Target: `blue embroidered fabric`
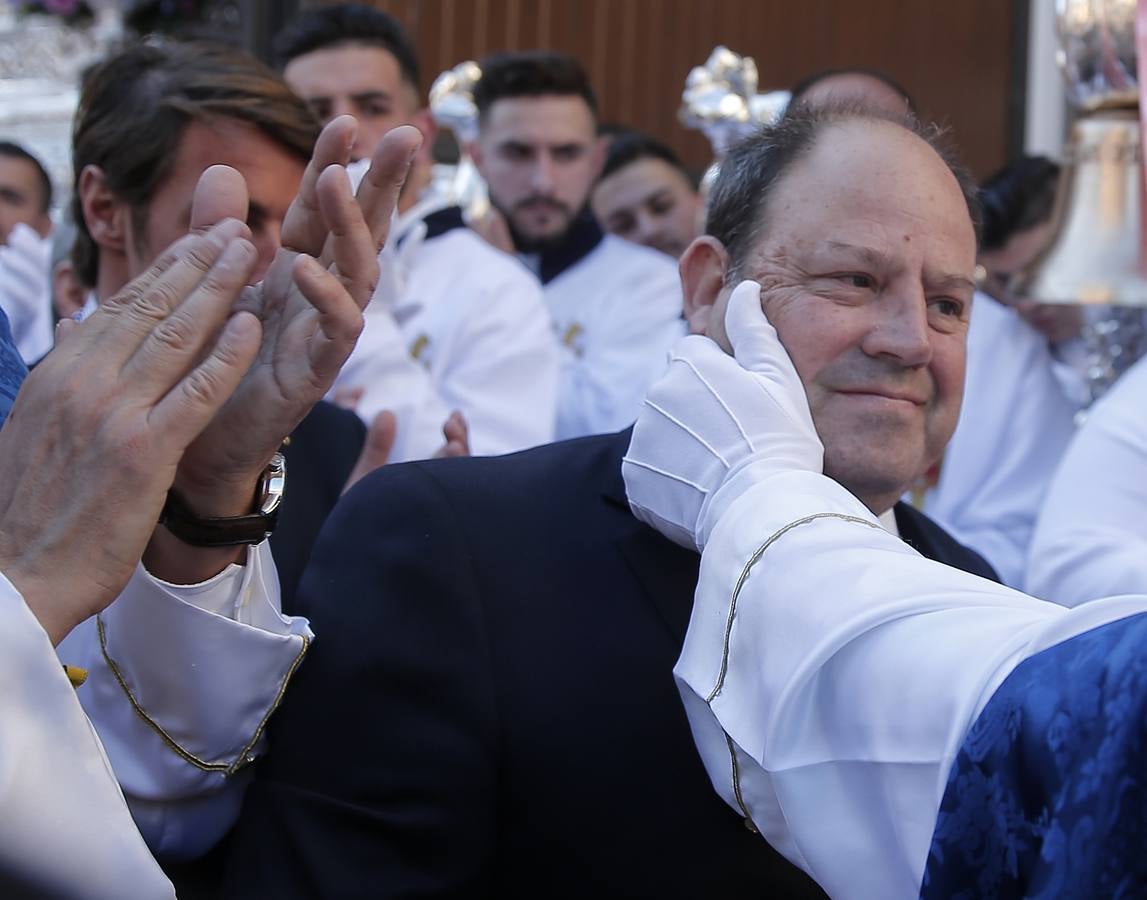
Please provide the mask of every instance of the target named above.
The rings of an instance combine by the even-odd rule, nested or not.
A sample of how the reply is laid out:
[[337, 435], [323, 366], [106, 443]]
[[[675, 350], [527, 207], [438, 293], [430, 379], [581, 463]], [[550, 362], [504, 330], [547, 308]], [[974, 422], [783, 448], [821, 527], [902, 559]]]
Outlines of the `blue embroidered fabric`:
[[989, 898], [1147, 898], [1147, 614], [1139, 614], [1079, 635], [1025, 660], [1002, 684], [971, 728], [951, 771], [936, 824], [921, 893], [925, 900], [985, 900]]
[[15, 346], [7, 316], [0, 309], [0, 426], [6, 420], [20, 386], [27, 375], [27, 369]]

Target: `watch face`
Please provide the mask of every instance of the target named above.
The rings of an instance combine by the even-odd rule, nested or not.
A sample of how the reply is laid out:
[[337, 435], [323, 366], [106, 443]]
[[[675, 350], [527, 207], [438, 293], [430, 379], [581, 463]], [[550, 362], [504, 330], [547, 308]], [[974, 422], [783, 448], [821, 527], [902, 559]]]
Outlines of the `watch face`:
[[285, 458], [282, 453], [277, 452], [272, 458], [263, 477], [259, 509], [260, 513], [266, 515], [271, 513], [277, 509], [281, 502], [285, 488], [286, 472]]

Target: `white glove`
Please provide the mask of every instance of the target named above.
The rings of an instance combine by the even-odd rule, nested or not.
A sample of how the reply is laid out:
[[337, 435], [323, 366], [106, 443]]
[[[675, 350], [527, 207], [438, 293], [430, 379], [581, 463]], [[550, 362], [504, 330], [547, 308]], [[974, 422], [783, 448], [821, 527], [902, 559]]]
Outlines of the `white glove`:
[[759, 284], [743, 280], [731, 294], [726, 315], [726, 329], [736, 357], [728, 356], [711, 338], [688, 336], [675, 346], [667, 373], [650, 389], [636, 423], [622, 469], [630, 506], [636, 516], [682, 546], [702, 550], [722, 510], [749, 484], [775, 474], [795, 470], [822, 472], [823, 448], [812, 421], [803, 384], [761, 307]]

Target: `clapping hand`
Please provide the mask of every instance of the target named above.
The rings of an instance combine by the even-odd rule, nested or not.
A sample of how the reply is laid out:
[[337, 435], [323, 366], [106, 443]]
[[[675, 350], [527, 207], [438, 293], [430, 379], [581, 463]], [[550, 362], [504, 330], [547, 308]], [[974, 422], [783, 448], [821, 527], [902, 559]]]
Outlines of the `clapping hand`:
[[202, 234], [189, 235], [161, 254], [151, 268], [105, 303], [82, 324], [62, 321], [55, 348], [27, 378], [0, 436], [0, 569], [19, 591], [55, 644], [76, 625], [106, 607], [126, 585], [152, 532], [184, 451], [219, 411], [248, 370], [259, 349], [261, 326], [252, 314], [233, 309], [256, 265], [257, 255], [245, 224], [228, 218]]

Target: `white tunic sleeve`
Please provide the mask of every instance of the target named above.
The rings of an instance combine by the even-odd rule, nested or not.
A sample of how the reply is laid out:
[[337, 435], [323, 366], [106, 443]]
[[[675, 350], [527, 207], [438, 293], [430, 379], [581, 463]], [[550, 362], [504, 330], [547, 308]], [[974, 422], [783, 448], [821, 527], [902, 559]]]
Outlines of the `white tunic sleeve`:
[[948, 771], [971, 723], [1006, 675], [1027, 656], [1098, 624], [1147, 609], [1147, 597], [1117, 598], [1071, 611], [925, 559], [882, 528], [858, 501], [827, 477], [792, 471], [753, 485], [726, 510], [704, 551], [694, 609], [676, 674], [702, 760], [719, 794], [753, 823], [771, 845], [812, 875], [833, 898], [916, 898]]
[[82, 623], [59, 647], [60, 659], [89, 670], [89, 677], [78, 693], [100, 736], [141, 829], [155, 853], [176, 858], [198, 856], [220, 838], [236, 817], [244, 783], [239, 773], [261, 752], [264, 729], [313, 638], [307, 620], [280, 613], [278, 581], [267, 542], [249, 551], [247, 566], [233, 566], [205, 584], [179, 588], [153, 578], [140, 566], [120, 597], [99, 616]]
[[1116, 593], [1147, 592], [1147, 357], [1131, 367], [1092, 409], [1067, 451], [1051, 485], [1034, 534], [1029, 563], [1027, 588], [1031, 593], [1070, 607]]
[[104, 752], [46, 635], [12, 584], [0, 575], [0, 693], [5, 699], [0, 731], [0, 896], [45, 896], [65, 898], [147, 900], [175, 897], [173, 889], [149, 852], [130, 815]]

